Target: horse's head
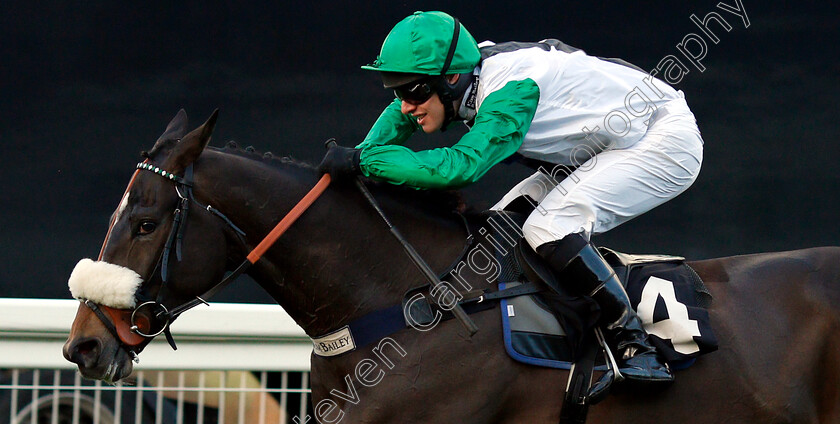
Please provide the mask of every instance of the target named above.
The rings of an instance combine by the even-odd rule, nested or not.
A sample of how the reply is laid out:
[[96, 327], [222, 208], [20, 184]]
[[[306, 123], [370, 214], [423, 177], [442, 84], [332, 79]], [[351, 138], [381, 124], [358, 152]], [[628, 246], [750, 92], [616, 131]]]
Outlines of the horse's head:
[[217, 115], [215, 111], [204, 125], [186, 134], [187, 119], [183, 110], [176, 115], [135, 172], [117, 209], [114, 213], [98, 260], [82, 259], [74, 270], [69, 282], [71, 292], [81, 303], [63, 351], [65, 358], [77, 364], [81, 373], [86, 377], [114, 382], [127, 376], [132, 372], [132, 361], [154, 336], [165, 332], [169, 340], [168, 325], [178, 314], [173, 312], [203, 293], [224, 275], [228, 257], [228, 240], [231, 230], [230, 225], [203, 207], [198, 207], [192, 193], [193, 167], [209, 141]]

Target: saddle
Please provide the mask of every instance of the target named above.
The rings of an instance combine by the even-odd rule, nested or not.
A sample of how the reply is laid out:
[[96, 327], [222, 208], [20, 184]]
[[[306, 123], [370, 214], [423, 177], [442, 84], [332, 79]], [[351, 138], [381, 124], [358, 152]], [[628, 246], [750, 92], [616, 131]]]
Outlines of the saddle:
[[[496, 289], [478, 290], [463, 294], [464, 299], [459, 302], [469, 313], [493, 307], [493, 301], [500, 302], [506, 350], [513, 359], [527, 364], [568, 370], [586, 351], [585, 343], [594, 327], [599, 315], [598, 305], [589, 298], [568, 293], [555, 293], [546, 286], [545, 282], [555, 282], [554, 287], [566, 286], [545, 262], [522, 238], [521, 228], [526, 215], [504, 211], [490, 211], [482, 214], [481, 219], [470, 221], [472, 233], [482, 234], [483, 238], [466, 249], [456, 264], [474, 263], [471, 253], [482, 249], [484, 256], [491, 254], [498, 269]], [[707, 310], [713, 298], [699, 277], [685, 262], [684, 257], [665, 255], [632, 255], [600, 246], [599, 251], [613, 268], [627, 291], [632, 304], [642, 318], [654, 344], [673, 369], [682, 369], [691, 365], [697, 356], [716, 350], [717, 342], [711, 329]], [[403, 303], [407, 319], [422, 326], [431, 322], [436, 313], [442, 311], [436, 297], [428, 294], [428, 287], [423, 286], [408, 292]], [[457, 287], [458, 266], [454, 265], [441, 277], [452, 287]], [[607, 369], [602, 362], [597, 369]], [[486, 246], [492, 246], [490, 253]]]

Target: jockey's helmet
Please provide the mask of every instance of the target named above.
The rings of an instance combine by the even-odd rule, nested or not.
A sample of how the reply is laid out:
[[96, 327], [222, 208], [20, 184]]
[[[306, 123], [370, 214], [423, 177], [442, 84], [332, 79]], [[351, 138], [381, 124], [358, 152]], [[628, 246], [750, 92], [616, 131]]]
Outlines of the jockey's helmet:
[[[438, 93], [445, 105], [463, 95], [472, 80], [471, 75], [481, 59], [478, 46], [474, 38], [459, 21], [446, 13], [437, 11], [422, 12], [418, 11], [405, 18], [395, 25], [384, 41], [379, 54], [373, 63], [361, 68], [380, 72], [385, 88], [398, 89], [397, 96], [402, 98], [399, 88], [409, 88], [421, 80], [433, 82], [428, 86]], [[455, 74], [462, 74], [458, 81], [452, 84], [442, 77]]]

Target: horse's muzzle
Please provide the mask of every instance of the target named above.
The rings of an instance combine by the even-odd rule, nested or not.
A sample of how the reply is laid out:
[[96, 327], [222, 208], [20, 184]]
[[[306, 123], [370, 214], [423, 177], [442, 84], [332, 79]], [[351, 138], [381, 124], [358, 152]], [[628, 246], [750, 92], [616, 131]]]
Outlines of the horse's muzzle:
[[69, 361], [76, 364], [81, 368], [89, 369], [95, 367], [102, 351], [102, 342], [96, 338], [91, 337], [68, 341], [64, 346], [62, 350], [64, 357]]
[[128, 353], [123, 350], [120, 344], [95, 337], [87, 337], [67, 341], [62, 350], [64, 357], [77, 365], [80, 373], [86, 378], [102, 380], [112, 383], [128, 376], [133, 369], [132, 362]]

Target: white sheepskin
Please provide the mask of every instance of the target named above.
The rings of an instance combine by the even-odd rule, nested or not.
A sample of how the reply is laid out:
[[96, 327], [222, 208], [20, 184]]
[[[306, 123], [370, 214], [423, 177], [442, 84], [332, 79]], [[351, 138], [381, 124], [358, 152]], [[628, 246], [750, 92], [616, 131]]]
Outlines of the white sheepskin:
[[98, 304], [118, 309], [130, 309], [136, 306], [135, 294], [143, 280], [137, 273], [129, 268], [101, 261], [95, 261], [86, 258], [78, 262], [71, 274], [68, 283], [72, 296], [77, 299], [88, 299]]

